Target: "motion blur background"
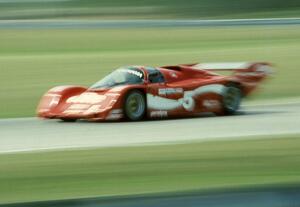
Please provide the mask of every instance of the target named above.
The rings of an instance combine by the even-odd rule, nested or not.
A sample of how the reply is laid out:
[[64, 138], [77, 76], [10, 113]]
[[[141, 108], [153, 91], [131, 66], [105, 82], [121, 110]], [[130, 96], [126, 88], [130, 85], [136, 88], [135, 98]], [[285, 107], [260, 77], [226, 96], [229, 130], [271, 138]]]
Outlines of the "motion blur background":
[[120, 0], [58, 0], [0, 0], [0, 19], [27, 19], [68, 18], [110, 19], [160, 19], [173, 18], [177, 19], [188, 18], [199, 18], [203, 19], [220, 18], [243, 18], [290, 17], [299, 16], [300, 5], [300, 1], [290, 0], [283, 1], [277, 0], [229, 0], [225, 1], [221, 0], [190, 0], [186, 1], [178, 0], [128, 0], [124, 1]]
[[[297, 96], [300, 87], [298, 83], [298, 75], [300, 35], [299, 26], [285, 25], [251, 26], [245, 27], [241, 24], [233, 27], [222, 27], [154, 26], [140, 25], [128, 27], [120, 25], [115, 27], [110, 27], [110, 22], [105, 28], [89, 26], [89, 22], [105, 20], [119, 20], [188, 19], [259, 18], [298, 17], [300, 10], [300, 2], [291, 0], [283, 1], [272, 0], [256, 1], [242, 0], [238, 1], [234, 0], [225, 1], [219, 0], [184, 1], [178, 0], [173, 1], [169, 0], [162, 1], [156, 0], [141, 1], [135, 0], [120, 1], [72, 0], [0, 0], [0, 17], [2, 21], [0, 27], [0, 65], [2, 74], [0, 78], [1, 87], [0, 94], [3, 99], [0, 104], [1, 108], [0, 117], [34, 116], [36, 104], [43, 93], [50, 88], [57, 85], [75, 84], [90, 85], [115, 68], [124, 65], [150, 65], [157, 66], [173, 64], [201, 62], [236, 61], [265, 61], [273, 63], [277, 69], [275, 78], [257, 98], [275, 98]], [[59, 26], [53, 27], [53, 23], [46, 22], [50, 19], [54, 20], [54, 25], [62, 21], [74, 21], [87, 20], [77, 27], [68, 28], [63, 24]], [[30, 22], [46, 20], [37, 25], [27, 25], [26, 20]], [[21, 99], [23, 104], [18, 104]], [[68, 22], [69, 27], [73, 23]]]
[[[35, 109], [41, 95], [50, 88], [59, 85], [91, 85], [117, 67], [124, 65], [148, 65], [157, 66], [173, 64], [201, 62], [264, 61], [273, 63], [276, 69], [273, 77], [262, 86], [261, 90], [246, 101], [264, 101], [268, 103], [299, 99], [300, 33], [300, 25], [259, 25], [245, 26], [241, 24], [234, 26], [130, 26], [116, 26], [96, 27], [84, 25], [86, 22], [114, 20], [190, 20], [248, 18], [300, 18], [300, 1], [294, 0], [123, 0], [0, 0], [0, 118], [10, 118], [31, 117], [35, 115]], [[188, 190], [215, 189], [240, 186], [244, 187], [271, 184], [297, 184], [300, 179], [300, 151], [299, 134], [294, 135], [259, 136], [252, 140], [219, 141], [191, 144], [77, 150], [53, 152], [13, 153], [0, 155], [0, 203], [102, 196], [138, 194]], [[77, 27], [51, 26], [62, 21], [79, 21], [83, 24]], [[0, 144], [5, 145], [5, 139], [11, 139], [1, 133], [11, 125], [0, 122]], [[30, 23], [41, 22], [38, 26]], [[203, 118], [201, 125], [206, 124]]]

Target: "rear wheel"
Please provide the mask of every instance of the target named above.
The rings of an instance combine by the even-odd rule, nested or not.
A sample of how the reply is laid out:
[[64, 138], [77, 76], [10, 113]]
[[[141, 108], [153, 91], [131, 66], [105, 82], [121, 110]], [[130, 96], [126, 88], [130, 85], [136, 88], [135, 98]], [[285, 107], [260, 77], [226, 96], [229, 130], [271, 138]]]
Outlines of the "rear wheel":
[[234, 85], [230, 85], [228, 86], [227, 86], [226, 90], [223, 96], [223, 105], [224, 113], [227, 115], [231, 115], [233, 114], [239, 109], [242, 98], [242, 94], [241, 90], [238, 86]]
[[128, 93], [125, 99], [124, 106], [124, 110], [126, 118], [132, 121], [137, 121], [143, 119], [145, 115], [146, 109], [146, 102], [144, 94], [140, 91], [136, 90], [133, 90]]

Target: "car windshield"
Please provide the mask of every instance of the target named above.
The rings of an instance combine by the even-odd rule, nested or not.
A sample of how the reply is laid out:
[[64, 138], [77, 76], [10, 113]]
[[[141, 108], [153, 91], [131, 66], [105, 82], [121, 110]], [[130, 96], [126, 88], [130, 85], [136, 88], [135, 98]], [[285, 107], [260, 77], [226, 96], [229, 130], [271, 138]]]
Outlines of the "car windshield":
[[108, 88], [113, 87], [118, 85], [137, 84], [143, 83], [144, 78], [144, 74], [140, 69], [132, 67], [127, 67], [129, 68], [120, 68], [111, 73], [101, 80], [96, 83], [89, 88], [93, 89], [104, 88]]

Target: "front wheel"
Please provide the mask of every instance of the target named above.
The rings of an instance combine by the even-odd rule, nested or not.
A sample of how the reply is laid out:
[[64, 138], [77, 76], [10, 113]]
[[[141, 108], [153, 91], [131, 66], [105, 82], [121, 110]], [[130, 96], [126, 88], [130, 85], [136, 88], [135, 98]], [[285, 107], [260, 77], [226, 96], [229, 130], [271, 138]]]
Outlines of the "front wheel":
[[222, 101], [224, 113], [227, 115], [231, 115], [233, 114], [239, 109], [242, 98], [242, 93], [240, 89], [236, 86], [228, 86], [225, 91], [224, 95], [223, 96], [223, 103]]
[[126, 118], [132, 121], [137, 121], [143, 119], [145, 115], [146, 111], [146, 102], [144, 94], [141, 91], [137, 90], [133, 90], [128, 93], [125, 99], [124, 106], [124, 110]]
[[76, 122], [76, 119], [72, 119], [68, 118], [70, 119], [66, 118], [61, 118], [61, 121], [66, 122]]

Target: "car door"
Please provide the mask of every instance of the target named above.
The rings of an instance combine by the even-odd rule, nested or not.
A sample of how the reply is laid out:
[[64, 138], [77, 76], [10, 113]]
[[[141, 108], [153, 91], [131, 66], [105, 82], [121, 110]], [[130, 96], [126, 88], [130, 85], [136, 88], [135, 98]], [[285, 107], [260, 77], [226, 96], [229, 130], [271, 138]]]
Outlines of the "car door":
[[163, 76], [159, 70], [153, 69], [149, 71], [148, 70], [148, 74], [147, 95], [147, 100], [148, 116], [152, 118], [159, 117], [166, 117], [168, 112], [167, 113], [167, 109], [164, 107], [164, 103], [168, 102], [166, 90], [166, 84]]
[[165, 87], [166, 89], [166, 84], [163, 76], [160, 71], [159, 71], [155, 69], [155, 70], [148, 71], [148, 84], [147, 93], [148, 93], [154, 96], [158, 96], [167, 97], [162, 92]]

